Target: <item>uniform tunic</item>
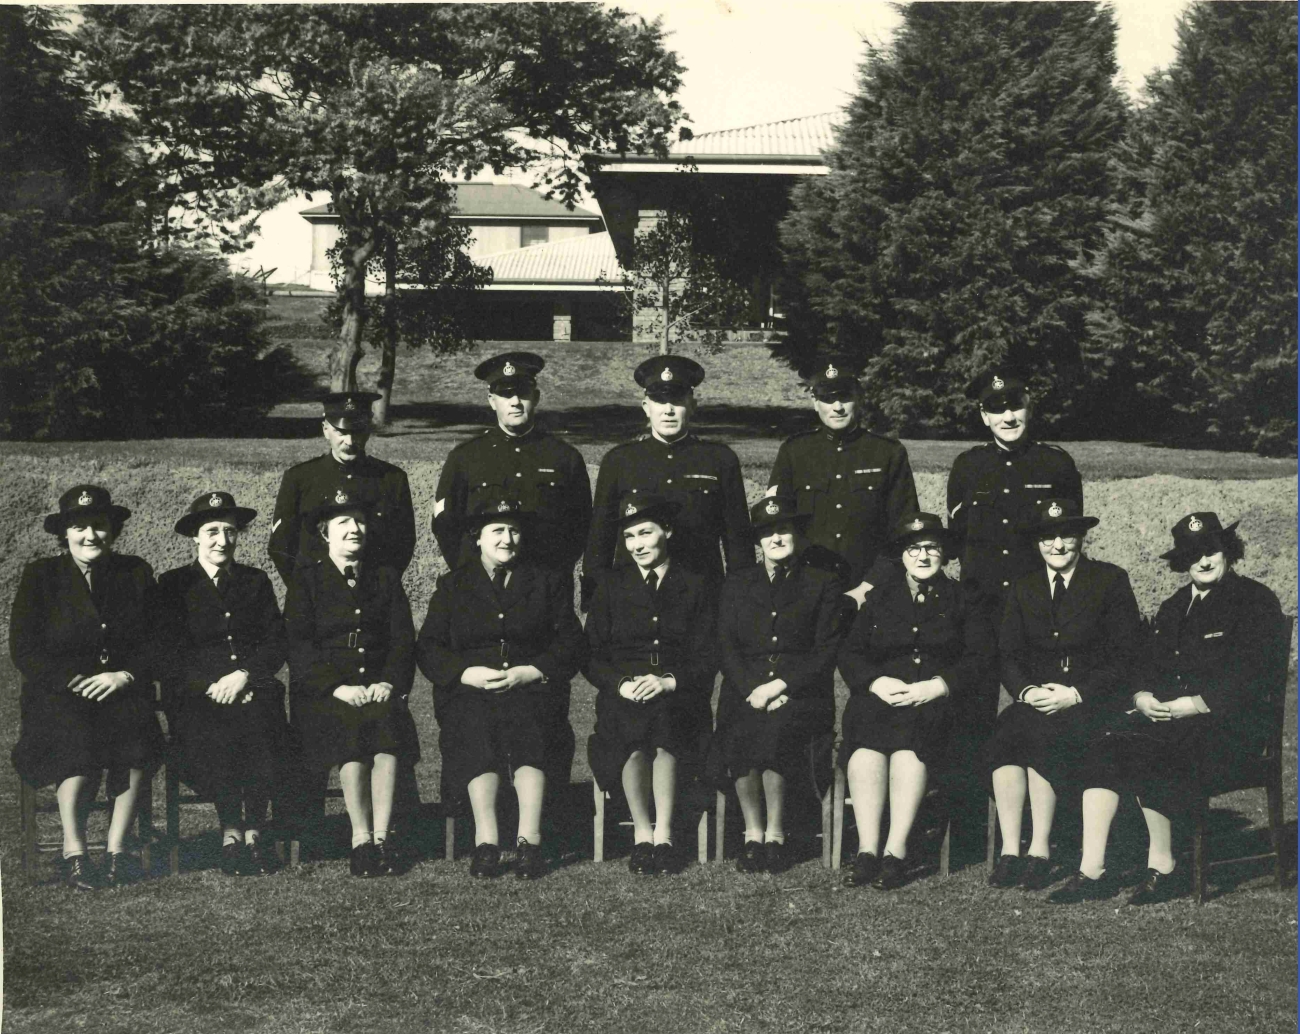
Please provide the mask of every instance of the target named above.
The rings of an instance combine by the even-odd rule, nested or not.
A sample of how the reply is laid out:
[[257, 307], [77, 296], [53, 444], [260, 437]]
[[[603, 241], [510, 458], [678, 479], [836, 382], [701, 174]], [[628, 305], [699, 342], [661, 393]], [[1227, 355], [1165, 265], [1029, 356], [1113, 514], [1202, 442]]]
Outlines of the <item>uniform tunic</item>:
[[851, 585], [858, 584], [874, 562], [876, 555], [901, 517], [919, 510], [913, 475], [905, 448], [900, 442], [857, 427], [841, 433], [822, 428], [791, 437], [780, 446], [769, 480], [770, 491], [797, 498], [798, 513], [812, 516], [807, 532], [809, 542], [833, 550], [849, 563]]
[[[600, 582], [585, 622], [591, 657], [582, 673], [597, 690], [595, 731], [588, 745], [589, 763], [600, 787], [619, 787], [623, 764], [634, 751], [640, 749], [651, 759], [660, 746], [680, 760], [695, 760], [702, 736], [711, 730], [711, 699], [717, 667], [714, 609], [702, 577], [671, 561], [661, 584], [652, 592], [638, 566], [620, 568]], [[677, 688], [644, 702], [627, 700], [619, 694], [620, 684], [646, 674], [675, 676]]]
[[1129, 688], [1134, 693], [1148, 689], [1163, 703], [1185, 696], [1200, 695], [1210, 712], [1156, 723], [1138, 712], [1118, 717], [1101, 737], [1089, 784], [1138, 794], [1145, 803], [1161, 811], [1185, 807], [1197, 793], [1231, 783], [1243, 758], [1259, 757], [1276, 722], [1272, 696], [1284, 691], [1289, 644], [1283, 637], [1286, 628], [1277, 596], [1263, 584], [1230, 571], [1188, 612], [1192, 586], [1185, 585], [1160, 605], [1143, 652], [1144, 662]]
[[[841, 761], [845, 765], [856, 749], [865, 748], [887, 754], [910, 749], [927, 765], [943, 756], [953, 703], [987, 676], [993, 653], [993, 629], [976, 608], [968, 607], [963, 586], [940, 573], [919, 586], [919, 599], [914, 599], [902, 563], [890, 564], [885, 577], [868, 593], [840, 650], [837, 664], [851, 694], [843, 715]], [[893, 677], [910, 684], [939, 676], [947, 684], [949, 695], [919, 706], [892, 707], [870, 691], [872, 683], [880, 677]]]
[[308, 517], [314, 509], [333, 499], [340, 487], [368, 508], [366, 555], [369, 563], [394, 568], [400, 576], [409, 564], [415, 549], [415, 527], [413, 506], [407, 476], [399, 467], [365, 455], [348, 464], [339, 463], [329, 453], [290, 467], [284, 474], [277, 496], [267, 552], [287, 587], [296, 565], [326, 558], [328, 547]]
[[754, 565], [754, 548], [739, 461], [729, 446], [702, 440], [690, 433], [670, 444], [647, 434], [611, 449], [602, 460], [597, 479], [591, 528], [583, 563], [583, 598], [588, 601], [601, 573], [633, 563], [623, 547], [618, 522], [619, 501], [625, 493], [656, 493], [681, 507], [673, 522], [672, 561], [704, 576], [714, 594], [722, 582], [724, 556], [727, 573]]
[[[526, 766], [546, 769], [549, 741], [554, 735], [554, 702], [586, 660], [587, 645], [573, 608], [571, 580], [554, 569], [517, 564], [500, 593], [493, 585], [479, 557], [439, 579], [419, 635], [417, 650], [419, 667], [432, 684], [442, 755], [443, 801], [463, 801], [469, 781], [484, 773]], [[480, 665], [503, 670], [516, 666], [535, 665], [546, 679], [499, 694], [462, 684], [461, 676], [467, 668]]]
[[495, 426], [452, 449], [442, 469], [436, 493], [438, 509], [431, 526], [447, 565], [453, 570], [479, 555], [466, 533], [466, 519], [485, 498], [515, 498], [536, 517], [523, 544], [527, 561], [570, 573], [584, 550], [591, 521], [591, 487], [583, 457], [574, 447], [535, 427], [525, 435], [514, 437]]
[[[277, 788], [279, 767], [284, 762], [287, 745], [283, 685], [275, 678], [288, 656], [284, 625], [269, 577], [259, 569], [236, 563], [227, 566], [225, 591], [220, 593], [198, 561], [160, 575], [154, 612], [159, 643], [163, 654], [158, 665], [164, 699], [179, 745], [181, 777], [203, 795], [211, 797], [249, 792], [268, 799]], [[218, 704], [206, 695], [209, 686], [239, 668], [248, 671], [249, 703]]]
[[[162, 739], [154, 708], [152, 625], [148, 606], [154, 583], [151, 567], [141, 558], [108, 553], [93, 566], [94, 595], [70, 553], [33, 561], [24, 567], [11, 612], [9, 638], [11, 657], [22, 678], [20, 735], [11, 757], [20, 777], [39, 788], [79, 774], [95, 776], [108, 768], [110, 795], [125, 790], [130, 768], [149, 768], [161, 755]], [[92, 701], [68, 691], [68, 682], [76, 675], [86, 676], [127, 670], [135, 680], [102, 700]]]
[[[1015, 701], [998, 716], [995, 731], [986, 748], [988, 772], [1005, 765], [1033, 768], [1057, 787], [1076, 782], [1092, 735], [1126, 706], [1140, 637], [1140, 616], [1127, 573], [1118, 566], [1080, 556], [1057, 616], [1053, 616], [1050, 583], [1045, 565], [1014, 582], [1006, 602], [998, 640], [1001, 679]], [[1046, 716], [1017, 698], [1024, 688], [1049, 682], [1077, 688], [1082, 702]]]
[[[354, 589], [330, 559], [298, 567], [291, 580], [284, 610], [289, 649], [291, 720], [307, 766], [318, 771], [351, 761], [368, 760], [378, 753], [389, 753], [412, 763], [419, 758], [418, 736], [406, 704], [414, 676], [414, 633], [409, 605], [397, 571], [364, 560]], [[341, 685], [368, 685], [387, 681], [393, 688], [388, 701], [355, 707], [333, 697], [333, 691]]]
[[[833, 678], [837, 651], [847, 625], [844, 580], [834, 573], [797, 561], [778, 585], [771, 582], [762, 563], [733, 572], [724, 584], [719, 605], [718, 636], [720, 666], [723, 675], [711, 772], [717, 782], [740, 777], [752, 769], [777, 771], [788, 776], [808, 772], [808, 746], [815, 738], [832, 733], [834, 722]], [[746, 700], [753, 689], [776, 678], [786, 681], [788, 702], [772, 711], [754, 709]]]

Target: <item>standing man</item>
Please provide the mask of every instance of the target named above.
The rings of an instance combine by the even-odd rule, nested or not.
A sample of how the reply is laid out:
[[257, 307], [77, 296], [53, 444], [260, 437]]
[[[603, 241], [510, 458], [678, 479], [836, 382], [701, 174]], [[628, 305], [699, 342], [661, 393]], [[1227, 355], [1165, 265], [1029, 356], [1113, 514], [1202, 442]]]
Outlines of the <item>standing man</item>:
[[329, 446], [329, 453], [291, 467], [283, 476], [275, 504], [268, 550], [271, 559], [286, 586], [296, 565], [325, 558], [327, 550], [314, 525], [306, 518], [312, 511], [331, 500], [340, 487], [367, 507], [370, 517], [367, 546], [368, 560], [373, 564], [391, 566], [401, 575], [410, 563], [415, 549], [415, 526], [413, 506], [407, 476], [399, 467], [365, 455], [371, 424], [371, 404], [381, 396], [373, 393], [353, 391], [330, 394], [323, 401], [322, 433]]
[[602, 460], [598, 474], [590, 533], [583, 563], [582, 596], [584, 609], [602, 572], [632, 563], [619, 538], [619, 502], [626, 493], [659, 495], [679, 508], [674, 522], [673, 561], [705, 577], [707, 597], [716, 601], [724, 575], [724, 557], [727, 572], [755, 563], [744, 487], [738, 458], [728, 446], [699, 439], [688, 430], [696, 405], [693, 388], [705, 378], [705, 370], [691, 359], [677, 355], [652, 356], [635, 369], [634, 378], [646, 393], [641, 405], [651, 426], [649, 432], [611, 449]]
[[[448, 455], [436, 489], [432, 530], [444, 558], [452, 570], [479, 557], [479, 551], [466, 533], [482, 525], [471, 520], [488, 499], [509, 498], [535, 516], [524, 545], [526, 561], [562, 572], [571, 595], [574, 565], [581, 556], [591, 521], [591, 486], [584, 459], [577, 449], [537, 426], [535, 420], [540, 394], [535, 378], [545, 365], [545, 358], [529, 352], [509, 352], [489, 358], [476, 367], [474, 376], [488, 385], [487, 402], [495, 417], [495, 425], [456, 446]], [[546, 774], [548, 787], [558, 788], [569, 784], [576, 739], [569, 719], [570, 687], [565, 681], [557, 687]]]
[[798, 514], [809, 517], [807, 541], [833, 551], [848, 564], [850, 592], [860, 606], [870, 583], [865, 580], [879, 550], [903, 518], [920, 510], [906, 448], [899, 441], [866, 430], [862, 425], [863, 397], [858, 379], [829, 364], [809, 380], [820, 427], [788, 438], [780, 447], [769, 480], [768, 496], [790, 496], [797, 500]]

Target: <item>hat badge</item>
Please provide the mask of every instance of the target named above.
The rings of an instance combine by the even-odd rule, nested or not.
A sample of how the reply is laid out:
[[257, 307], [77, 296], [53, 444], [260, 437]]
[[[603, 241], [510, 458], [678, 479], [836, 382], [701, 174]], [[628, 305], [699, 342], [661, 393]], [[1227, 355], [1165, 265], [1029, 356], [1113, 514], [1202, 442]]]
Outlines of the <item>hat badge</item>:
[[825, 379], [833, 380], [839, 377], [839, 371], [833, 364], [829, 364], [825, 372]]
[[512, 510], [512, 506], [508, 501], [502, 500], [497, 507], [497, 512], [502, 513], [509, 512]]
[[502, 368], [502, 374], [507, 377], [513, 376], [516, 372], [516, 369], [513, 364], [507, 361]]
[[1203, 524], [1201, 520], [1195, 516], [1189, 517], [1188, 526], [1188, 530], [1192, 532], [1200, 532], [1203, 528]]
[[1055, 518], [1062, 516], [1063, 511], [1059, 504], [1053, 502], [1048, 509], [1048, 516]]
[[673, 380], [673, 374], [671, 368], [665, 367], [661, 373], [661, 381], [670, 382]]
[[334, 499], [336, 504], [344, 504], [348, 502], [349, 498], [346, 492], [340, 489], [336, 493]]
[[633, 503], [629, 503], [624, 512], [625, 517], [635, 515], [638, 511], [636, 505]]
[[996, 375], [992, 378], [991, 386], [993, 390], [998, 391], [1004, 389], [1005, 383], [1001, 378]]
[[345, 410], [350, 411], [355, 411], [357, 407], [355, 399], [350, 396], [346, 401], [345, 406]]
[[209, 508], [219, 508], [222, 504], [221, 496], [217, 494], [213, 494], [208, 500]]
[[765, 511], [770, 515], [777, 515], [780, 511], [780, 506], [776, 500], [772, 499], [766, 504]]
[[78, 505], [85, 507], [91, 505], [93, 501], [91, 494], [87, 491], [83, 491], [78, 499]]
[[921, 531], [924, 527], [924, 523], [920, 518], [916, 518], [909, 525], [910, 530], [915, 531]]

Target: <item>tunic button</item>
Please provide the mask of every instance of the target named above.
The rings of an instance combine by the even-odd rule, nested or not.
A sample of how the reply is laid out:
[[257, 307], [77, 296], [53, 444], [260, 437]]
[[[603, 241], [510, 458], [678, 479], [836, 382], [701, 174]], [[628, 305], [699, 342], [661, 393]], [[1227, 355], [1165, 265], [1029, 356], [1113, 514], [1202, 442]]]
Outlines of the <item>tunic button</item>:
[[667, 453], [667, 459], [673, 459], [673, 454], [669, 453], [668, 455]]
[[842, 534], [840, 533], [836, 533], [836, 536], [835, 536], [837, 539], [842, 537]]
[[359, 673], [364, 673], [366, 669], [363, 667], [359, 667], [358, 669]]
[[1010, 489], [1008, 488], [1004, 488], [1003, 490], [1004, 494], [1008, 494], [1010, 493]]
[[358, 615], [362, 613], [360, 609], [356, 609], [355, 608], [354, 613]]
[[657, 646], [660, 645], [660, 641], [658, 639], [654, 639], [656, 640], [653, 640], [653, 645]]
[[771, 616], [775, 618], [776, 616], [777, 618], [777, 612], [773, 611], [772, 613], [771, 611]]
[[228, 635], [227, 638], [228, 641], [233, 641], [233, 637], [232, 635]]
[[1008, 519], [1005, 518], [1001, 520], [1004, 525], [1009, 523]]
[[224, 616], [229, 619], [231, 616], [230, 612], [225, 612]]
[[1003, 587], [1008, 587], [1009, 585], [1009, 581], [1003, 581], [1002, 583]]
[[1012, 462], [1008, 460], [1007, 462], [1006, 460], [1006, 464], [1008, 467], [1012, 466]]
[[366, 653], [365, 652], [365, 648], [363, 647], [358, 647], [358, 652], [362, 654]]
[[774, 671], [769, 671], [769, 677], [774, 677]]
[[919, 656], [913, 658], [915, 664], [920, 665], [921, 663], [921, 659]]
[[1176, 656], [1180, 654], [1180, 650], [1176, 650], [1174, 651]]
[[1009, 551], [1004, 549], [1002, 552], [1003, 555], [1009, 555]]
[[842, 475], [841, 474], [837, 474], [836, 477], [836, 479], [842, 479]]
[[778, 637], [776, 636], [772, 636], [771, 638], [773, 642], [777, 642], [778, 641]]
[[836, 509], [842, 509], [842, 504], [836, 504]]
[[230, 658], [232, 660], [238, 660], [237, 655], [231, 653]]
[[674, 481], [670, 478], [665, 482], [668, 484], [672, 484], [673, 482]]
[[522, 476], [521, 472], [516, 472], [515, 475], [516, 477], [520, 477]]
[[811, 489], [811, 485], [806, 485], [805, 488], [806, 490], [810, 490]]
[[913, 633], [917, 633], [920, 629], [916, 626], [913, 626], [911, 630]]
[[515, 448], [516, 453], [518, 453], [522, 450], [518, 447]]
[[1059, 631], [1053, 631], [1053, 637], [1059, 637]]
[[652, 621], [657, 623], [659, 619], [657, 615], [656, 616], [652, 616]]
[[106, 629], [107, 627], [106, 623], [101, 623], [101, 629]]
[[498, 613], [498, 619], [503, 619], [504, 617], [504, 613]]

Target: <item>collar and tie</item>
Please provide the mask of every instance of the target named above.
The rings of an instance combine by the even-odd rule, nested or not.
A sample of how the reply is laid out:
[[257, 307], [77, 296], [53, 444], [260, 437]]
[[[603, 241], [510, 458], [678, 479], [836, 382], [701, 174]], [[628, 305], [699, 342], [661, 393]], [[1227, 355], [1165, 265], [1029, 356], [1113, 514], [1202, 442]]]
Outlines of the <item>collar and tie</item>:
[[1064, 576], [1061, 572], [1056, 572], [1053, 579], [1052, 610], [1054, 620], [1059, 614], [1068, 591], [1067, 585]]
[[498, 566], [492, 571], [491, 580], [494, 591], [499, 593], [504, 591], [506, 585], [507, 569], [503, 566]]
[[345, 565], [342, 572], [350, 588], [356, 588], [358, 576], [357, 566], [351, 564]]
[[228, 589], [229, 581], [229, 575], [227, 571], [222, 568], [217, 568], [211, 579], [214, 586], [219, 594], [224, 598]]
[[1197, 605], [1204, 597], [1208, 595], [1208, 590], [1199, 592], [1194, 588], [1191, 593], [1191, 598], [1185, 616], [1189, 616]]
[[651, 569], [645, 578], [645, 583], [649, 590], [653, 593], [658, 590], [659, 578], [657, 570]]

